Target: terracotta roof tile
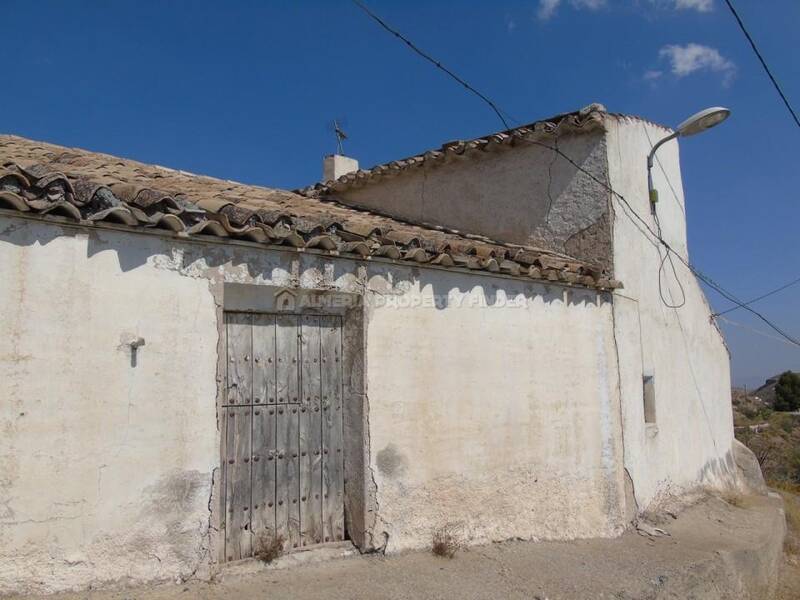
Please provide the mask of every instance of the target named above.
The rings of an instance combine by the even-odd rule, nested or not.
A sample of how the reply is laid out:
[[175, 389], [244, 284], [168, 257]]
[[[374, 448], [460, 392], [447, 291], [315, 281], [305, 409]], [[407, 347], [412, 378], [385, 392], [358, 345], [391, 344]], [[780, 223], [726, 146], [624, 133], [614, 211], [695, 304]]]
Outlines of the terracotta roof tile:
[[77, 149], [72, 149], [0, 134], [0, 208], [40, 214], [57, 214], [77, 221], [110, 222], [133, 227], [165, 229], [181, 235], [231, 238], [266, 244], [308, 248], [364, 259], [375, 256], [421, 264], [486, 270], [510, 275], [608, 289], [620, 286], [599, 269], [568, 257], [541, 250], [498, 243], [483, 237], [444, 231], [440, 228], [415, 225], [325, 199], [311, 198], [287, 191], [241, 184]]
[[467, 141], [458, 140], [444, 143], [439, 150], [430, 150], [420, 154], [344, 175], [335, 180], [325, 181], [296, 191], [301, 194], [311, 197], [319, 197], [375, 182], [385, 177], [392, 177], [404, 171], [425, 165], [446, 163], [448, 156], [462, 156], [471, 152], [484, 152], [497, 145], [513, 145], [522, 139], [528, 139], [571, 132], [590, 131], [603, 126], [604, 119], [608, 113], [603, 105], [594, 103], [578, 111], [562, 114], [548, 119]]

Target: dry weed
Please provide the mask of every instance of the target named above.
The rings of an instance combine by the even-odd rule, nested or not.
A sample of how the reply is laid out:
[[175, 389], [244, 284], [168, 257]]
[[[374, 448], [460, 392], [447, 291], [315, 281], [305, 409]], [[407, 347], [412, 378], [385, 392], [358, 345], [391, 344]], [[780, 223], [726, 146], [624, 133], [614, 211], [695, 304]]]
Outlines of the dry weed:
[[283, 554], [283, 546], [285, 541], [284, 537], [280, 535], [276, 535], [268, 530], [265, 530], [258, 534], [255, 539], [254, 556], [265, 563], [269, 563], [278, 558]]
[[452, 559], [455, 555], [462, 545], [455, 525], [447, 524], [433, 531], [431, 551], [434, 555]]
[[790, 494], [800, 495], [800, 484], [795, 483], [788, 481], [780, 479], [771, 479], [767, 481], [768, 486], [777, 490], [792, 493]]

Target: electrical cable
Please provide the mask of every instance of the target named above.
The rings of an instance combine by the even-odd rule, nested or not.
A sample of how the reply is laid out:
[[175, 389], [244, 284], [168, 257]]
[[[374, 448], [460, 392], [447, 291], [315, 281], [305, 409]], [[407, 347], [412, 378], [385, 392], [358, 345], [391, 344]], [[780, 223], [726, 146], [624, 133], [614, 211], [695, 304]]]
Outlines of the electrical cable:
[[773, 335], [767, 332], [749, 326], [742, 323], [737, 322], [718, 315], [719, 320], [727, 324], [741, 328], [751, 332], [773, 340], [779, 341], [786, 344], [793, 345], [792, 343], [781, 337]]
[[741, 18], [730, 0], [725, 0], [726, 3], [761, 64], [778, 93], [786, 107], [788, 109], [796, 124], [800, 127], [800, 120], [788, 100], [777, 81], [773, 75], [766, 62], [744, 24]]
[[[655, 160], [659, 167], [676, 203], [685, 214], [685, 209], [680, 201], [669, 177], [666, 171], [663, 167], [658, 156], [655, 156]], [[753, 299], [743, 303], [749, 305], [761, 300], [790, 287], [800, 282], [800, 277], [792, 281]], [[734, 311], [739, 310], [740, 306], [735, 306], [723, 311], [716, 313], [712, 313], [712, 318]], [[653, 143], [647, 130], [642, 123], [642, 128], [652, 149]], [[657, 214], [653, 214], [658, 226], [658, 233], [661, 234], [660, 224], [658, 220]], [[663, 269], [664, 260], [661, 264]], [[673, 274], [675, 272], [673, 267]]]
[[578, 170], [606, 189], [615, 198], [633, 215], [650, 234], [659, 243], [682, 263], [701, 281], [729, 301], [753, 314], [765, 323], [776, 332], [794, 345], [800, 346], [800, 341], [788, 334], [760, 313], [738, 299], [708, 276], [703, 273], [678, 253], [636, 212], [624, 196], [615, 190], [608, 184], [578, 164], [560, 149], [535, 140], [524, 139], [525, 142], [543, 147], [558, 154]]
[[[731, 302], [755, 315], [777, 333], [794, 345], [800, 347], [800, 342], [791, 336], [760, 313], [735, 297], [677, 253], [666, 240], [647, 223], [633, 208], [624, 196], [612, 188], [610, 184], [600, 179], [592, 173], [581, 166], [560, 149], [536, 140], [525, 139], [521, 134], [516, 134], [516, 140], [540, 146], [554, 152], [565, 160], [578, 170], [603, 187], [616, 199], [639, 221], [655, 240], [666, 249], [668, 255], [672, 254], [694, 274], [699, 280]], [[505, 118], [496, 104], [434, 58], [418, 48], [413, 42], [396, 30], [392, 28], [370, 10], [359, 0], [352, 0], [354, 4], [367, 14], [383, 28], [404, 42], [408, 47], [434, 65], [489, 105], [501, 121], [508, 132], [512, 133]], [[642, 233], [641, 228], [637, 227]]]
[[[800, 277], [790, 282], [770, 291], [744, 303], [745, 305], [749, 305], [759, 301], [795, 285], [800, 283]], [[735, 306], [728, 309], [717, 313], [713, 313], [711, 317], [717, 317], [739, 309], [739, 306]]]
[[410, 49], [420, 56], [434, 65], [460, 84], [469, 91], [477, 96], [489, 105], [503, 124], [506, 130], [511, 128], [502, 113], [504, 112], [493, 101], [473, 87], [468, 83], [431, 56], [422, 50], [402, 34], [398, 31], [394, 29], [373, 12], [364, 4], [358, 0], [352, 0], [352, 2], [387, 31], [404, 42]]
[[[682, 308], [686, 303], [686, 295], [685, 290], [678, 274], [670, 252], [665, 250], [664, 256], [661, 261], [658, 273], [658, 280], [659, 294], [663, 304], [669, 308], [674, 309]], [[681, 292], [681, 302], [672, 305], [670, 292], [670, 303], [665, 299], [662, 287], [662, 274], [664, 270], [665, 263], [668, 258], [675, 279]], [[657, 215], [654, 211], [653, 215], [657, 226], [657, 230], [660, 238], [662, 235], [662, 229]], [[659, 247], [659, 254], [662, 252]]]

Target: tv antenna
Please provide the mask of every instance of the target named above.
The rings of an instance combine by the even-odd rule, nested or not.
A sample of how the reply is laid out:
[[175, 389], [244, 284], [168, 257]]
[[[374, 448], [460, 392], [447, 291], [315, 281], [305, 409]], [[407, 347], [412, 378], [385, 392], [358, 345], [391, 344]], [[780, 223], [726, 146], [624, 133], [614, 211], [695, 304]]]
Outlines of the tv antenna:
[[332, 129], [336, 137], [337, 141], [337, 155], [344, 155], [343, 146], [343, 141], [349, 137], [347, 135], [343, 129], [344, 121], [343, 119], [333, 119], [332, 124]]

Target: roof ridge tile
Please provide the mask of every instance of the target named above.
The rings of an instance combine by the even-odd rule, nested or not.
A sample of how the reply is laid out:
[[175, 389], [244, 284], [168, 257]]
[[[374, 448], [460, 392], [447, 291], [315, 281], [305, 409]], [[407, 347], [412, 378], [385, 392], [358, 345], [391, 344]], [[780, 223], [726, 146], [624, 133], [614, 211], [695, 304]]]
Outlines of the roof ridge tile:
[[[28, 214], [59, 214], [80, 224], [109, 222], [126, 226], [169, 230], [182, 237], [211, 236], [306, 248], [367, 261], [371, 256], [448, 268], [464, 268], [584, 286], [610, 289], [620, 286], [598, 267], [546, 250], [495, 241], [484, 236], [462, 233], [436, 225], [411, 223], [357, 207], [344, 206], [334, 198], [313, 198], [286, 191], [242, 184], [77, 149], [71, 149], [0, 134], [0, 207]], [[437, 152], [407, 160], [410, 164], [422, 164]], [[361, 177], [370, 177], [366, 170]]]

